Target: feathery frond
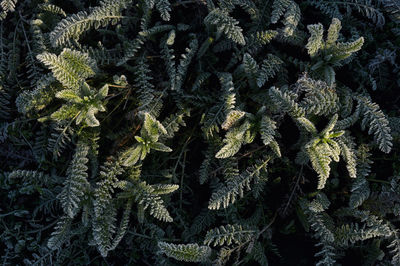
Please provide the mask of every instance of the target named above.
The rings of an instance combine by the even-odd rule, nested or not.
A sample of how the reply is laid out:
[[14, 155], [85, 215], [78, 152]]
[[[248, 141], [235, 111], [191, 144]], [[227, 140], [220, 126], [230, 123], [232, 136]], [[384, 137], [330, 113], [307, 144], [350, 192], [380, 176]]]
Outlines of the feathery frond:
[[67, 172], [67, 177], [64, 183], [64, 186], [61, 192], [58, 196], [62, 206], [65, 214], [70, 218], [74, 218], [80, 208], [80, 202], [83, 200], [85, 193], [89, 192], [90, 185], [87, 179], [88, 175], [87, 171], [88, 169], [87, 165], [88, 161], [87, 156], [89, 148], [85, 143], [79, 142], [77, 145], [76, 151]]
[[92, 9], [89, 14], [85, 11], [81, 11], [60, 21], [50, 34], [50, 41], [53, 47], [64, 45], [74, 39], [76, 40], [85, 32], [92, 28], [96, 29], [111, 24], [115, 24], [123, 18], [121, 11], [128, 7], [131, 4], [132, 0], [118, 0], [116, 1], [106, 0], [101, 2], [101, 5]]
[[157, 246], [160, 248], [161, 252], [168, 256], [180, 261], [193, 262], [201, 262], [206, 261], [211, 254], [211, 249], [207, 246], [200, 246], [197, 244], [176, 244], [168, 243], [160, 241]]
[[205, 23], [209, 25], [214, 25], [216, 26], [218, 31], [223, 33], [231, 40], [241, 45], [245, 45], [246, 43], [245, 39], [242, 32], [242, 29], [238, 26], [239, 22], [233, 18], [225, 11], [218, 8], [216, 8], [208, 14], [206, 18], [204, 20]]

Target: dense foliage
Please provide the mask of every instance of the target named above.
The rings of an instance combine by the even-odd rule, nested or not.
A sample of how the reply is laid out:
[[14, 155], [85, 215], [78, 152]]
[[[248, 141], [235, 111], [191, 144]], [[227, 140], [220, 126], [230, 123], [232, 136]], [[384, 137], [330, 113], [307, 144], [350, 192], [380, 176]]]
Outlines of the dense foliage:
[[2, 0], [0, 18], [0, 252], [2, 265], [180, 265], [184, 264], [229, 265], [400, 265], [400, 163], [399, 159], [400, 113], [400, 0], [305, 0], [23, 0]]

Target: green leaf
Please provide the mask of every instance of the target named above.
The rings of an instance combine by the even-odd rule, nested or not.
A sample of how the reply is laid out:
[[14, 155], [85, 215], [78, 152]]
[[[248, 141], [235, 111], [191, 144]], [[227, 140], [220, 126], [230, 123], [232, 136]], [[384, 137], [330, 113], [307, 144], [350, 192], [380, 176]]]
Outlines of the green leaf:
[[161, 133], [167, 135], [167, 132], [163, 125], [157, 120], [149, 113], [145, 112], [147, 113], [144, 113], [144, 119], [143, 128], [144, 132], [143, 133], [149, 137], [151, 137], [150, 138], [152, 142], [156, 142], [158, 140], [160, 132]]
[[328, 48], [333, 47], [336, 42], [339, 36], [339, 33], [341, 29], [341, 21], [338, 19], [333, 17], [332, 22], [328, 30], [328, 33], [326, 41], [326, 47]]
[[200, 246], [197, 244], [175, 244], [163, 242], [158, 242], [158, 247], [160, 248], [161, 252], [168, 256], [180, 261], [193, 262], [201, 262], [206, 261], [211, 254], [211, 249], [207, 246]]
[[242, 145], [243, 141], [239, 139], [234, 140], [232, 139], [216, 153], [215, 158], [227, 158], [232, 156], [237, 153], [240, 149]]
[[49, 249], [54, 250], [61, 248], [62, 244], [69, 239], [72, 221], [73, 219], [67, 216], [63, 216], [57, 223], [54, 230], [51, 234], [51, 236], [48, 241], [47, 245]]
[[154, 184], [156, 185], [151, 185], [153, 189], [154, 189], [153, 194], [161, 195], [165, 194], [169, 194], [179, 189], [179, 185], [173, 184]]
[[233, 18], [228, 15], [230, 14], [225, 11], [218, 8], [216, 8], [208, 14], [204, 21], [207, 24], [211, 24], [216, 25], [217, 29], [221, 32], [225, 34], [228, 38], [237, 43], [241, 45], [245, 45], [246, 43], [242, 31], [242, 29], [238, 26], [239, 22]]
[[346, 132], [342, 130], [341, 131], [333, 132], [329, 134], [328, 134], [327, 138], [336, 138], [341, 136]]
[[70, 89], [67, 89], [57, 92], [55, 96], [58, 98], [66, 100], [73, 103], [81, 103], [82, 101], [82, 100], [78, 95], [76, 91]]
[[170, 152], [173, 150], [162, 143], [158, 142], [156, 143], [154, 143], [150, 144], [150, 148], [158, 151], [166, 152]]
[[91, 127], [95, 127], [100, 125], [100, 123], [95, 116], [95, 113], [97, 113], [97, 108], [91, 106], [86, 113], [85, 121], [88, 126]]
[[261, 138], [263, 141], [264, 145], [269, 145], [273, 140], [274, 142], [277, 127], [276, 126], [276, 122], [266, 115], [265, 115], [261, 118], [260, 127]]
[[251, 134], [250, 129], [251, 125], [246, 119], [243, 124], [239, 127], [231, 128], [226, 135], [225, 139], [222, 141], [227, 144], [219, 150], [215, 156], [217, 158], [227, 158], [232, 156], [236, 154], [240, 149], [243, 143], [251, 143], [255, 136], [255, 134]]
[[98, 95], [102, 98], [101, 99], [105, 98], [108, 94], [109, 86], [108, 84], [105, 84], [99, 91]]
[[51, 69], [54, 76], [62, 85], [70, 89], [76, 90], [81, 86], [85, 79], [94, 76], [97, 68], [94, 60], [90, 58], [88, 54], [66, 48], [65, 47], [59, 56], [57, 56], [54, 54], [47, 52], [37, 55], [38, 60]]
[[313, 57], [316, 55], [322, 46], [323, 42], [323, 25], [319, 23], [312, 25], [308, 25], [307, 27], [311, 35], [308, 40], [306, 47], [310, 56]]
[[244, 229], [241, 224], [229, 224], [227, 225], [212, 229], [208, 231], [204, 240], [204, 244], [216, 246], [231, 245], [232, 243], [239, 244], [246, 241], [250, 240], [253, 235], [254, 235], [255, 231], [253, 230]]
[[144, 139], [143, 138], [139, 136], [135, 136], [135, 139], [140, 143], [145, 144], [146, 143]]
[[335, 126], [336, 123], [338, 119], [338, 114], [335, 114], [331, 119], [327, 125], [322, 131], [320, 134], [320, 136], [324, 136], [323, 137], [327, 138], [329, 137], [331, 132]]
[[329, 165], [331, 161], [331, 153], [329, 147], [327, 149], [327, 145], [317, 145], [317, 146], [306, 149], [308, 154], [314, 170], [318, 173], [319, 178], [318, 185], [318, 189], [323, 189], [328, 178], [330, 174], [330, 167]]
[[81, 203], [84, 198], [85, 193], [89, 191], [90, 185], [87, 180], [88, 176], [87, 170], [88, 170], [87, 164], [89, 160], [87, 158], [88, 153], [89, 149], [88, 145], [82, 142], [78, 142], [75, 153], [67, 171], [67, 177], [63, 184], [63, 188], [61, 192], [57, 197], [60, 201], [65, 214], [70, 218], [74, 218], [75, 216], [81, 208]]
[[299, 117], [295, 119], [297, 120], [297, 122], [305, 129], [310, 133], [314, 135], [317, 134], [317, 130], [313, 123], [311, 121], [304, 117]]
[[57, 121], [59, 121], [71, 119], [76, 116], [76, 115], [79, 111], [79, 110], [76, 105], [70, 105], [64, 104], [66, 105], [63, 105], [55, 112], [51, 114], [51, 118]]
[[128, 150], [122, 154], [122, 165], [128, 167], [135, 165], [141, 156], [142, 150], [143, 145], [136, 145]]
[[85, 11], [81, 11], [66, 18], [60, 21], [49, 35], [50, 41], [53, 47], [61, 46], [74, 40], [78, 40], [79, 36], [90, 29], [93, 28], [97, 29], [101, 26], [104, 27], [110, 24], [114, 24], [123, 18], [121, 11], [127, 7], [133, 0], [117, 0], [115, 1], [101, 1], [101, 5], [96, 7], [92, 8], [90, 14]]

